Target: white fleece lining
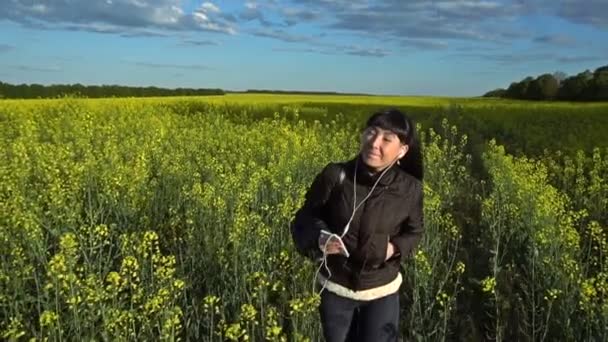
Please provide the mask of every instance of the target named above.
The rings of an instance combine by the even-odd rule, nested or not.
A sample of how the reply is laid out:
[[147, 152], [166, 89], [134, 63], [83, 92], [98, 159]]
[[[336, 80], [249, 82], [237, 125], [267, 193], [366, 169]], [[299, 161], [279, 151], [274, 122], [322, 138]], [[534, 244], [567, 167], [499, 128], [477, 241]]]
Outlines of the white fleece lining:
[[364, 301], [370, 301], [390, 295], [398, 291], [400, 286], [402, 283], [402, 277], [401, 273], [398, 273], [396, 278], [389, 283], [378, 287], [360, 291], [354, 291], [339, 284], [333, 282], [327, 279], [321, 274], [318, 275], [318, 280], [321, 285], [325, 285], [325, 289], [337, 295], [355, 300]]

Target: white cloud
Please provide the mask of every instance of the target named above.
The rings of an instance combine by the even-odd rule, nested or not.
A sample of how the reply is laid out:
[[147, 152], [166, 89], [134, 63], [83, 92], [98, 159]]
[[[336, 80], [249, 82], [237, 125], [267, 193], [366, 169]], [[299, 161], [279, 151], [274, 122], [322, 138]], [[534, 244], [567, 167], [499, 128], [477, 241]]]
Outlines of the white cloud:
[[200, 12], [196, 12], [192, 14], [197, 21], [206, 22], [209, 20], [205, 13]]
[[210, 2], [206, 2], [201, 5], [201, 9], [203, 9], [206, 11], [217, 13], [221, 12], [220, 11], [220, 10], [217, 6]]
[[209, 40], [186, 39], [185, 39], [182, 42], [182, 44], [186, 45], [201, 46], [215, 46], [219, 45], [219, 43], [215, 41]]
[[23, 65], [17, 65], [19, 66], [14, 66], [11, 68], [21, 71], [47, 72], [59, 72], [63, 70], [60, 67], [56, 66], [35, 66]]
[[291, 43], [300, 42], [308, 42], [312, 41], [312, 37], [292, 34], [280, 29], [276, 29], [272, 30], [268, 29], [260, 29], [252, 32], [253, 35], [261, 37], [272, 38]]
[[125, 61], [125, 62], [136, 65], [149, 68], [154, 68], [158, 69], [161, 68], [179, 69], [184, 70], [207, 70], [210, 68], [205, 65], [194, 64], [190, 65], [177, 64], [153, 63], [149, 62], [133, 61]]
[[33, 12], [37, 12], [38, 13], [43, 14], [47, 11], [47, 7], [43, 4], [36, 4], [31, 7], [31, 8]]
[[572, 37], [568, 35], [560, 34], [555, 34], [553, 35], [545, 35], [534, 38], [533, 41], [537, 43], [549, 44], [565, 46], [571, 46], [576, 44], [576, 40]]
[[449, 1], [441, 1], [434, 4], [437, 8], [444, 9], [456, 10], [471, 9], [482, 9], [480, 10], [496, 9], [502, 6], [500, 3], [491, 1], [466, 1], [453, 0]]
[[570, 21], [581, 24], [588, 24], [604, 30], [608, 29], [608, 1], [604, 0], [586, 0], [584, 1], [564, 0], [559, 4], [551, 4], [557, 8], [558, 8], [558, 15]]
[[87, 1], [57, 0], [47, 1], [43, 4], [32, 5], [32, 0], [12, 0], [10, 1], [0, 1], [0, 20], [8, 20], [20, 23], [26, 26], [49, 29], [63, 29], [68, 28], [99, 32], [99, 27], [110, 27], [112, 31], [120, 32], [128, 35], [129, 32], [144, 29], [154, 29], [170, 31], [212, 31], [233, 34], [237, 31], [233, 23], [228, 20], [229, 16], [223, 15], [219, 7], [211, 2], [204, 2], [192, 13], [186, 13], [183, 8], [183, 0], [91, 0]]
[[148, 5], [145, 1], [139, 0], [126, 0], [130, 3], [137, 7], [143, 8], [148, 6]]
[[[532, 34], [522, 26], [517, 26], [518, 18], [540, 14], [555, 17], [604, 30], [608, 29], [608, 0], [585, 0], [584, 5], [574, 0], [538, 0], [534, 1], [512, 0], [284, 0], [244, 0], [238, 3], [235, 10], [229, 10], [216, 0], [196, 0], [197, 8], [183, 6], [191, 1], [179, 0], [0, 0], [0, 20], [8, 20], [41, 29], [59, 29], [80, 30], [127, 36], [168, 36], [177, 32], [214, 32], [233, 35], [242, 30], [239, 25], [251, 34], [314, 48], [321, 46], [323, 51], [382, 57], [389, 52], [364, 46], [382, 43], [390, 50], [407, 49], [441, 49], [469, 42], [483, 42], [485, 46], [522, 40], [545, 44], [568, 46], [577, 44], [573, 39], [544, 32], [541, 28]], [[345, 36], [362, 44], [360, 48], [335, 47], [335, 42]], [[322, 46], [334, 42], [334, 47]]]

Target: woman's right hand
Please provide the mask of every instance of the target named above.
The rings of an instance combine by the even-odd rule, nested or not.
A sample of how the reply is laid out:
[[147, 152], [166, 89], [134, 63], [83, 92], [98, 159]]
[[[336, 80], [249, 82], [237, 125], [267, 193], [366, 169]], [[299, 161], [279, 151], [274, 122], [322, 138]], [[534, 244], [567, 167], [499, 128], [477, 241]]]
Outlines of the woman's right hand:
[[325, 253], [329, 255], [332, 254], [342, 254], [342, 248], [340, 242], [335, 239], [330, 239], [329, 243], [328, 241], [327, 243], [327, 236], [322, 234], [321, 235], [318, 240], [318, 244], [319, 248], [322, 252], [325, 250]]

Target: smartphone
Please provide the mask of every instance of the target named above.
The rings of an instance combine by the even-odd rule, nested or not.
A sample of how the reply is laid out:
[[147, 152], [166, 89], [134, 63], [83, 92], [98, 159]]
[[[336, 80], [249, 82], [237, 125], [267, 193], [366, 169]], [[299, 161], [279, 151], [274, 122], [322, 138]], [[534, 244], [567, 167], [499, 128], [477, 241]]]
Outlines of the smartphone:
[[339, 235], [325, 230], [321, 230], [321, 238], [324, 240], [321, 240], [325, 242], [329, 240], [335, 240], [339, 242], [341, 251], [341, 254], [347, 257], [348, 258], [350, 254], [349, 253], [347, 249], [340, 236]]

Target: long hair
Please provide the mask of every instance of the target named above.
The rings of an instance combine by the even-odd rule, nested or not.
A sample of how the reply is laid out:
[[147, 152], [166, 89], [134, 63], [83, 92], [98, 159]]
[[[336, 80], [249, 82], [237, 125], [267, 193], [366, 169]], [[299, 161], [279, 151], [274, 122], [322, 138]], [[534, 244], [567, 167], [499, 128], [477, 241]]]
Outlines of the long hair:
[[367, 121], [366, 127], [378, 127], [385, 130], [389, 130], [396, 134], [402, 143], [408, 145], [408, 151], [404, 157], [399, 160], [398, 165], [401, 169], [421, 181], [423, 180], [424, 169], [423, 168], [423, 156], [419, 140], [416, 131], [416, 126], [412, 119], [397, 109], [392, 108], [374, 113]]

